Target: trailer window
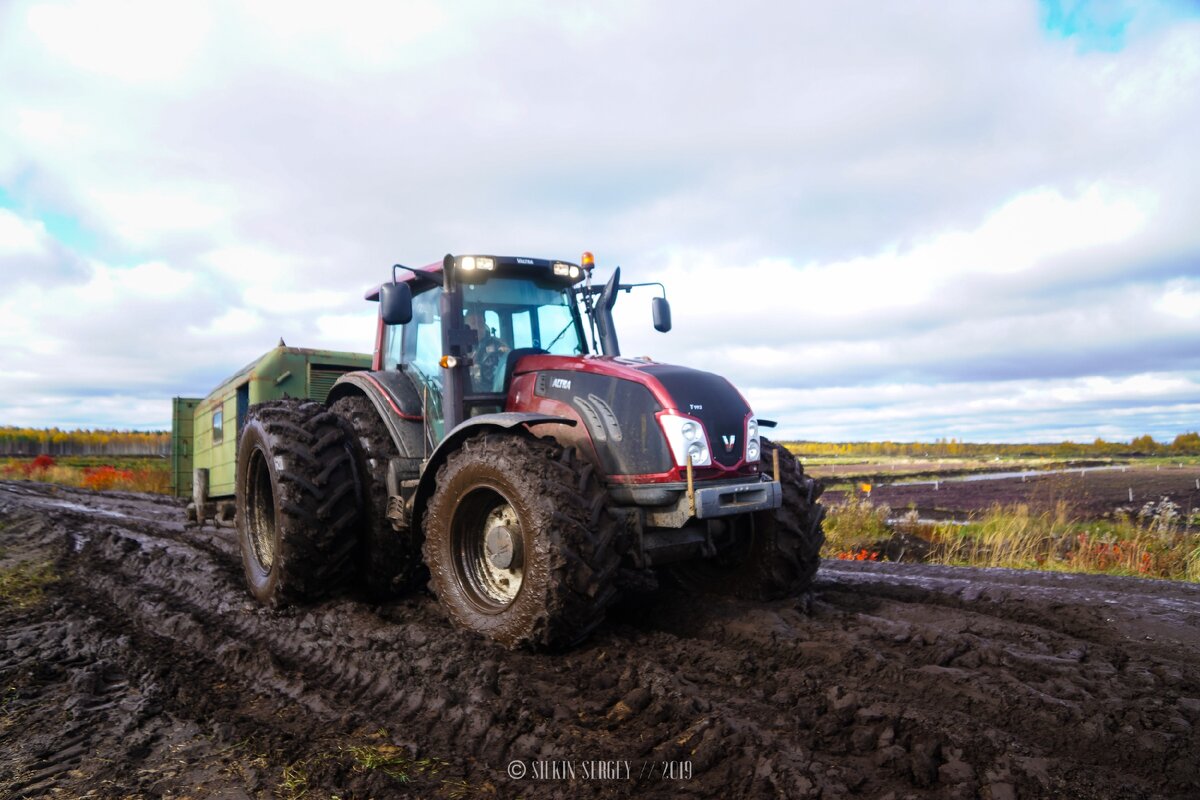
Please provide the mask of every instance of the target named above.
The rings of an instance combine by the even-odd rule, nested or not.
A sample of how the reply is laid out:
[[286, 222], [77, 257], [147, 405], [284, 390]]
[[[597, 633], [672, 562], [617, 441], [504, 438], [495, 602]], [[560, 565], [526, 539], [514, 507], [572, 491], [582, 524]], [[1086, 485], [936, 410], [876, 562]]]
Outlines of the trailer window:
[[215, 445], [223, 442], [223, 410], [218, 408], [213, 414], [212, 443]]

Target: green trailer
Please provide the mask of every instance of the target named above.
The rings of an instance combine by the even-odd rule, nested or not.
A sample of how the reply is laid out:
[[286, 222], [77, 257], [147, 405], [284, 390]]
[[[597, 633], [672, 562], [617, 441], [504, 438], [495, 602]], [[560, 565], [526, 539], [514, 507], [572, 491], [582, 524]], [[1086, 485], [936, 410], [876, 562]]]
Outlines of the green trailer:
[[286, 397], [314, 399], [323, 403], [338, 377], [348, 372], [371, 369], [371, 355], [356, 353], [287, 347], [281, 341], [279, 345], [236, 373], [204, 398], [174, 397], [172, 413], [172, 491], [176, 497], [194, 497], [197, 509], [204, 509], [204, 516], [229, 519], [232, 513], [238, 435], [251, 405]]

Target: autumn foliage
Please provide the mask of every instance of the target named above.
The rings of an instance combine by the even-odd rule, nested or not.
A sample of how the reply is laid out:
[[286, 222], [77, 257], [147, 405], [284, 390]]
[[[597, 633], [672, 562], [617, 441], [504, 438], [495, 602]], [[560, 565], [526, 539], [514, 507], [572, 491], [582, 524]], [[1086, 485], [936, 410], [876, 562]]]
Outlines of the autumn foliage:
[[861, 548], [857, 551], [843, 551], [836, 553], [835, 557], [839, 560], [866, 561], [877, 561], [881, 560], [880, 552]]
[[124, 464], [94, 463], [99, 459], [71, 458], [60, 460], [48, 455], [41, 455], [32, 459], [12, 459], [0, 464], [0, 479], [17, 480], [31, 480], [103, 491], [112, 490], [163, 493], [169, 493], [169, 463], [164, 459], [124, 459]]
[[120, 483], [132, 482], [133, 474], [131, 470], [119, 470], [111, 466], [105, 466], [83, 469], [82, 485], [86, 488], [96, 490], [110, 490], [114, 488]]

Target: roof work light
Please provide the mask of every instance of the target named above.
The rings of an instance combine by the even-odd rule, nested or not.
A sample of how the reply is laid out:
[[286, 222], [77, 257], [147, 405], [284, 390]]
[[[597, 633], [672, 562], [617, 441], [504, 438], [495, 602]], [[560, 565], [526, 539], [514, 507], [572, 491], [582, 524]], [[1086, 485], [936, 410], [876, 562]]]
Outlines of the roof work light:
[[484, 256], [464, 256], [459, 259], [459, 268], [464, 271], [480, 270], [493, 271], [496, 263], [492, 257]]

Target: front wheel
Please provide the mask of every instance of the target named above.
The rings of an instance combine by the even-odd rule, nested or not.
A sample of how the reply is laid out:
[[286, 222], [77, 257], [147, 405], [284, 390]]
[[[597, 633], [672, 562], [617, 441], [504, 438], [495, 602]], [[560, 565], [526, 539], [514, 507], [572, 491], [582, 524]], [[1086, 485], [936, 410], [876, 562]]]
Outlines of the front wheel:
[[731, 519], [733, 530], [731, 540], [712, 558], [668, 565], [669, 571], [685, 589], [762, 600], [801, 595], [809, 589], [820, 562], [820, 550], [824, 542], [824, 533], [821, 526], [825, 510], [817, 500], [824, 488], [820, 482], [804, 474], [802, 465], [788, 449], [762, 438], [762, 462], [764, 471], [772, 468], [772, 451], [778, 449], [782, 500], [781, 508]]
[[600, 624], [617, 594], [612, 582], [620, 560], [612, 548], [617, 526], [605, 511], [605, 495], [595, 478], [594, 469], [554, 442], [505, 433], [486, 433], [468, 439], [438, 471], [435, 490], [428, 503], [424, 519], [424, 556], [431, 575], [430, 587], [455, 625], [484, 635], [508, 647], [526, 645], [538, 648], [566, 647], [583, 639]]

